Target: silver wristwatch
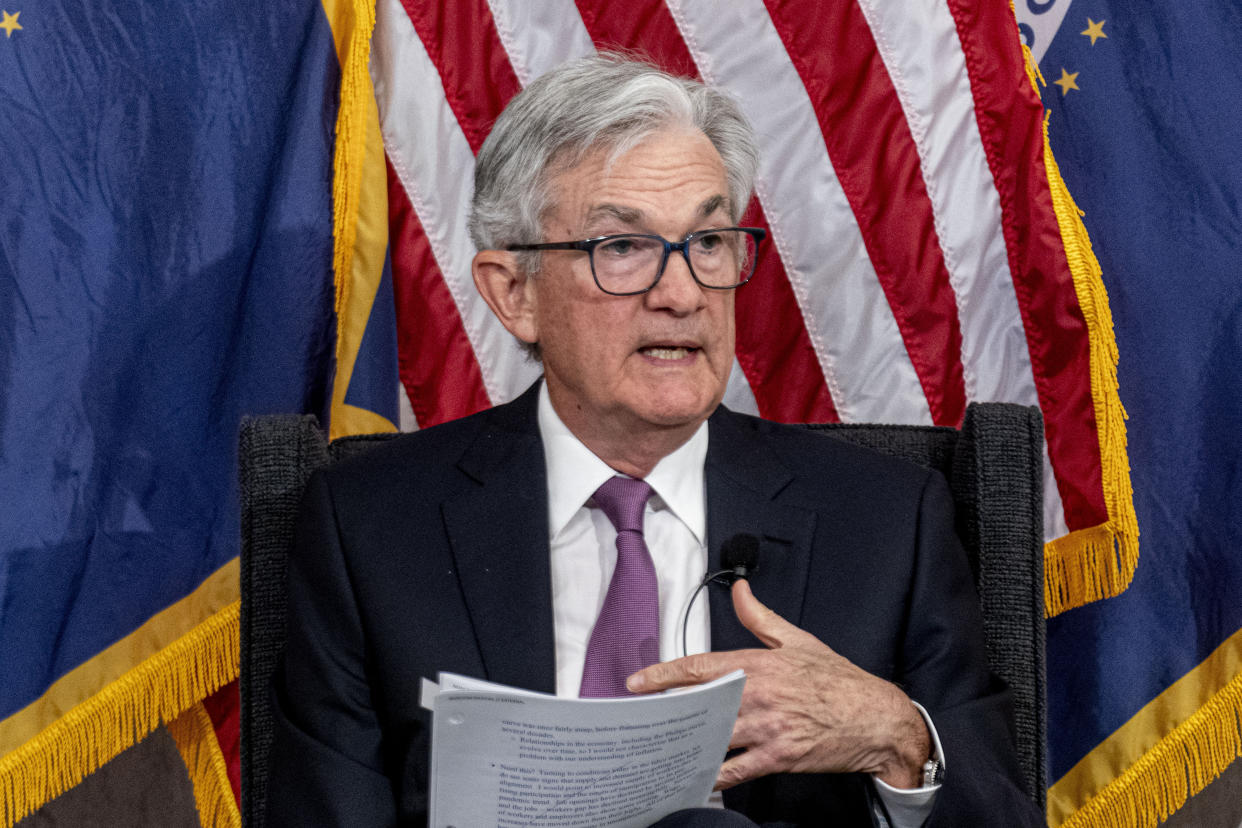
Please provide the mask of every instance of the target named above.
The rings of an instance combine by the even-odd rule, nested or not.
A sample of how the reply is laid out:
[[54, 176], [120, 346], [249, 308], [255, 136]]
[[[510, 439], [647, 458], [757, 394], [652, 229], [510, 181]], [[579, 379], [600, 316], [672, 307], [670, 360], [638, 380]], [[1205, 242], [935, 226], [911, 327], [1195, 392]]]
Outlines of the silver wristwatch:
[[944, 769], [943, 763], [937, 758], [934, 757], [927, 760], [923, 766], [923, 772], [922, 783], [923, 787], [928, 787], [939, 784], [943, 781]]

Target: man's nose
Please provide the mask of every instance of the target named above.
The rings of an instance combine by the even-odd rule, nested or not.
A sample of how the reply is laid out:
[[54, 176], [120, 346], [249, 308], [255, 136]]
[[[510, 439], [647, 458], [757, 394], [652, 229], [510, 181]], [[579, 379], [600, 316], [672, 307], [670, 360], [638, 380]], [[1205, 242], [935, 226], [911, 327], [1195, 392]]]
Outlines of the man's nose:
[[705, 302], [705, 291], [696, 281], [690, 269], [689, 262], [683, 251], [673, 249], [669, 254], [662, 273], [656, 285], [645, 295], [650, 307], [657, 310], [668, 310], [677, 314], [688, 314], [702, 307]]

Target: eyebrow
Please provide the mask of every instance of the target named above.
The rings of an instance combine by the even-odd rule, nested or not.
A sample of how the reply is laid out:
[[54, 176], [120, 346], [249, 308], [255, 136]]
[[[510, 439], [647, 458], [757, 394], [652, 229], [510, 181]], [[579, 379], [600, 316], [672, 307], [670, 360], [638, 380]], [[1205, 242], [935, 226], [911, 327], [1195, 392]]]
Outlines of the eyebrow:
[[[633, 226], [641, 224], [644, 217], [643, 211], [635, 208], [606, 203], [593, 206], [589, 211], [586, 222], [588, 227], [598, 219], [605, 217], [613, 218], [625, 224]], [[725, 208], [728, 203], [728, 197], [718, 194], [709, 197], [700, 204], [698, 211], [700, 217], [705, 218]]]
[[[726, 207], [728, 203], [728, 199], [722, 195], [718, 194], [710, 197], [702, 203], [699, 209], [700, 215], [705, 218]], [[731, 214], [727, 209], [726, 213]]]
[[590, 210], [587, 217], [587, 226], [601, 218], [613, 218], [625, 224], [636, 225], [640, 223], [643, 217], [643, 212], [639, 209], [607, 203], [593, 206]]

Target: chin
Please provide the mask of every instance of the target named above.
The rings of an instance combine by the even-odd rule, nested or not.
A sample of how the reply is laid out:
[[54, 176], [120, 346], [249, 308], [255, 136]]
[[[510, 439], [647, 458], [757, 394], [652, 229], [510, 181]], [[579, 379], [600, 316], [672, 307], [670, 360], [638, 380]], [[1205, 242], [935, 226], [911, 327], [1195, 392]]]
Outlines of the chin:
[[725, 388], [725, 379], [704, 370], [701, 364], [696, 371], [670, 371], [631, 377], [621, 391], [617, 399], [643, 422], [663, 427], [676, 427], [700, 423], [715, 410], [723, 396]]
[[[700, 423], [712, 413], [720, 402], [719, 397], [708, 396], [682, 400], [663, 398], [649, 398], [648, 404], [642, 406], [639, 410], [643, 419], [652, 424], [671, 428]], [[658, 403], [650, 404], [658, 399]]]

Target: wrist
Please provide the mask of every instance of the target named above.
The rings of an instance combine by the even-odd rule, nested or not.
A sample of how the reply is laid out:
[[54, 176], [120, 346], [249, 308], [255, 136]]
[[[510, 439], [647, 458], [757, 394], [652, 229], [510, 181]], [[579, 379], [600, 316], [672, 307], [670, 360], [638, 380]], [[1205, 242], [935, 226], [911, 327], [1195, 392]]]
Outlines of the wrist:
[[915, 788], [924, 786], [927, 762], [933, 758], [931, 737], [923, 717], [908, 699], [904, 699], [904, 714], [895, 719], [893, 732], [886, 760], [876, 772], [876, 778], [895, 788]]

